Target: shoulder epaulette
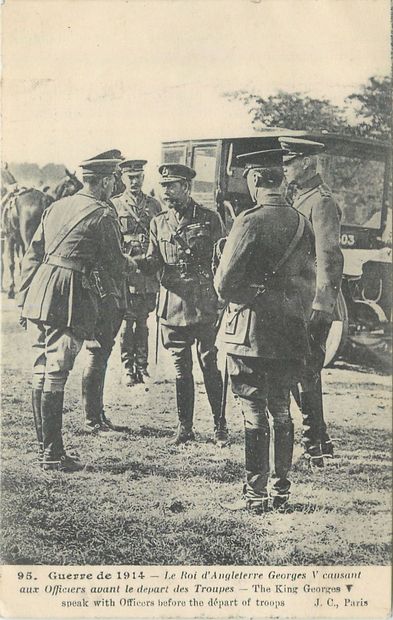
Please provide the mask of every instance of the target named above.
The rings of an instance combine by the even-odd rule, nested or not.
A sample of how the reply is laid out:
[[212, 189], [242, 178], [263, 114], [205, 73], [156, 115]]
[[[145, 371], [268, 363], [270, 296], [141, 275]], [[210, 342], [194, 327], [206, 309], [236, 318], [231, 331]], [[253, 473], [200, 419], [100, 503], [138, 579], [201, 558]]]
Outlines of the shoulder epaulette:
[[327, 185], [322, 184], [318, 186], [318, 189], [322, 197], [326, 197], [330, 198], [332, 197], [332, 193], [330, 189]]

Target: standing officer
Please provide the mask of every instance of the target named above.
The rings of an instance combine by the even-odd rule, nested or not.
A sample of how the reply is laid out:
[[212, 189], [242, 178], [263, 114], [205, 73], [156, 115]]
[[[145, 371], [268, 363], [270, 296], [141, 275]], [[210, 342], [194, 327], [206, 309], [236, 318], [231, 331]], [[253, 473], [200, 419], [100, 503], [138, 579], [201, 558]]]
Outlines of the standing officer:
[[[124, 298], [123, 289], [127, 264], [133, 262], [122, 254], [120, 230], [115, 210], [106, 203], [113, 191], [115, 179], [114, 174], [121, 157], [120, 151], [112, 150], [101, 154], [82, 163], [84, 186], [78, 193], [55, 202], [45, 212], [22, 263], [21, 286], [19, 297], [23, 317], [28, 320], [28, 330], [31, 336], [34, 356], [32, 404], [39, 448], [40, 464], [44, 470], [74, 471], [82, 468], [81, 464], [65, 454], [62, 437], [62, 422], [64, 390], [68, 375], [81, 348], [84, 340], [98, 340], [84, 375], [84, 401], [88, 424], [93, 430], [105, 425], [100, 415], [103, 381], [101, 360], [109, 356], [111, 336], [101, 324], [103, 301], [119, 311]], [[98, 350], [100, 373], [95, 371]], [[92, 367], [94, 377], [89, 374]]]
[[242, 212], [236, 218], [227, 240], [214, 280], [217, 292], [227, 303], [223, 340], [226, 344], [227, 366], [233, 391], [240, 399], [245, 424], [245, 454], [246, 476], [242, 501], [222, 505], [229, 510], [249, 509], [258, 513], [267, 511], [269, 498], [268, 481], [271, 472], [270, 495], [273, 499], [273, 508], [282, 509], [288, 500], [290, 485], [288, 475], [292, 460], [294, 431], [289, 409], [290, 389], [309, 351], [307, 328], [315, 286], [314, 243], [312, 228], [308, 221], [294, 209], [286, 205], [279, 192], [283, 177], [281, 148], [241, 156], [253, 165], [247, 173], [247, 181], [251, 196], [258, 206]]
[[[147, 370], [148, 358], [148, 334], [147, 321], [149, 313], [154, 310], [159, 286], [156, 273], [150, 276], [133, 273], [128, 277], [128, 306], [125, 314], [120, 337], [121, 357], [124, 370], [126, 385], [130, 387], [149, 377]], [[159, 202], [152, 197], [145, 195], [142, 190], [146, 160], [125, 160], [119, 165], [122, 181], [126, 188], [124, 193], [111, 199], [118, 213], [123, 239], [123, 249], [126, 254], [133, 256], [146, 253], [148, 245], [150, 220], [162, 210]]]
[[176, 394], [179, 425], [173, 443], [178, 444], [196, 440], [193, 431], [194, 385], [192, 370], [192, 344], [196, 342], [197, 354], [214, 420], [214, 434], [216, 443], [221, 446], [227, 444], [228, 436], [225, 419], [221, 417], [222, 378], [217, 366], [217, 350], [215, 346], [218, 302], [214, 289], [211, 262], [215, 242], [222, 237], [222, 221], [217, 213], [198, 204], [190, 196], [191, 181], [195, 176], [195, 170], [180, 164], [166, 164], [159, 167], [163, 197], [167, 210], [153, 218], [150, 225], [150, 236], [147, 256], [137, 261], [143, 271], [154, 274], [159, 268], [161, 272], [158, 312], [161, 324], [163, 346], [171, 352], [176, 372]]
[[321, 177], [317, 172], [317, 154], [325, 149], [324, 144], [298, 138], [284, 137], [279, 139], [283, 149], [289, 151], [284, 157], [284, 171], [288, 184], [294, 183], [298, 187], [292, 206], [305, 216], [312, 224], [315, 236], [317, 272], [315, 295], [310, 325], [310, 335], [312, 348], [300, 386], [300, 397], [303, 420], [303, 442], [306, 453], [310, 459], [310, 464], [316, 467], [324, 467], [324, 457], [333, 457], [333, 446], [324, 421], [321, 374], [326, 350], [326, 342], [333, 318], [333, 314], [340, 289], [343, 270], [343, 258], [339, 243], [340, 235], [340, 211], [332, 196], [331, 190], [323, 182]]

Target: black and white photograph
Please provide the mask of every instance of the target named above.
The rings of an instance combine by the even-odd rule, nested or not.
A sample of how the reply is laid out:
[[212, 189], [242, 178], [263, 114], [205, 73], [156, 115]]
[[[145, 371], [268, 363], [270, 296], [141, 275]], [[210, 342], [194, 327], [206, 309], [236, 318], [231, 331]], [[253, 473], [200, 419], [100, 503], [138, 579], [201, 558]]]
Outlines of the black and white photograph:
[[389, 0], [5, 0], [2, 5], [1, 273], [1, 513], [2, 615], [6, 617], [253, 617], [383, 618], [390, 613], [392, 425], [391, 404], [392, 315], [391, 36]]

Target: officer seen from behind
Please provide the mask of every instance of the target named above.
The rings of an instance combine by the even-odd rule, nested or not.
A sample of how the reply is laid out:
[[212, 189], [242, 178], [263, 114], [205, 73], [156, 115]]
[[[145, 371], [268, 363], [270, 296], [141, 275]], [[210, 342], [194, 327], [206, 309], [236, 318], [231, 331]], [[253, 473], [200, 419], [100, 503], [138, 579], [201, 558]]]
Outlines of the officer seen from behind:
[[190, 196], [191, 181], [195, 176], [195, 170], [181, 164], [166, 164], [159, 167], [165, 210], [151, 220], [149, 247], [146, 257], [137, 260], [141, 270], [146, 273], [161, 272], [159, 300], [157, 312], [160, 319], [163, 346], [170, 351], [176, 369], [176, 396], [179, 425], [174, 440], [175, 445], [195, 440], [193, 429], [194, 391], [194, 381], [192, 371], [192, 346], [195, 341], [198, 359], [202, 371], [207, 394], [213, 416], [215, 442], [220, 446], [227, 444], [228, 436], [225, 419], [221, 417], [222, 378], [217, 366], [217, 350], [215, 345], [218, 302], [214, 289], [211, 265], [214, 244], [223, 234], [221, 219], [217, 213], [198, 204]]
[[239, 397], [244, 419], [245, 433], [245, 459], [246, 475], [242, 500], [222, 505], [228, 510], [247, 509], [261, 514], [269, 508], [269, 495], [274, 509], [284, 509], [289, 497], [290, 482], [288, 478], [292, 460], [294, 431], [289, 409], [291, 385], [295, 382], [309, 350], [307, 326], [315, 287], [314, 244], [312, 229], [308, 221], [294, 209], [286, 205], [279, 191], [283, 178], [281, 148], [242, 156], [251, 166], [247, 173], [247, 182], [251, 196], [257, 206], [238, 215], [228, 236], [214, 280], [217, 292], [227, 303], [222, 340], [226, 346], [228, 371], [234, 394]]

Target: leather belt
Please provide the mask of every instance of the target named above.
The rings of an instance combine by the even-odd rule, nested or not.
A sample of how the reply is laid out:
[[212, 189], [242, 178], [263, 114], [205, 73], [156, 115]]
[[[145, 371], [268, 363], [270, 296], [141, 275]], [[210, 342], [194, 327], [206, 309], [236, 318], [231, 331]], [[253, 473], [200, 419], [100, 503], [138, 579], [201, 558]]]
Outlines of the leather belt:
[[43, 262], [49, 265], [56, 266], [71, 270], [79, 273], [86, 274], [88, 270], [85, 264], [80, 260], [74, 258], [70, 258], [54, 255], [45, 255]]

